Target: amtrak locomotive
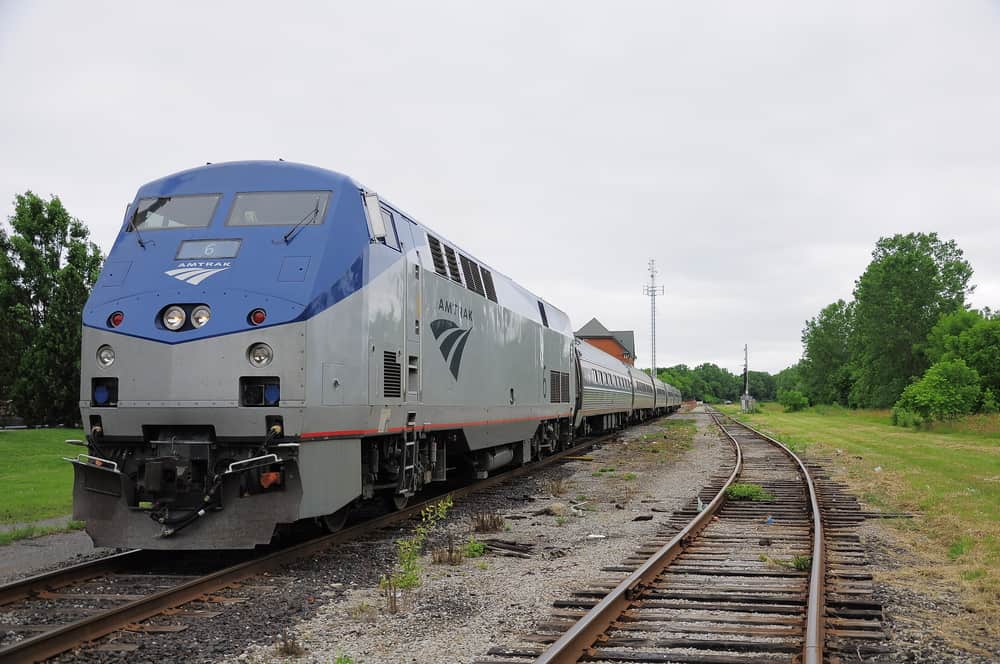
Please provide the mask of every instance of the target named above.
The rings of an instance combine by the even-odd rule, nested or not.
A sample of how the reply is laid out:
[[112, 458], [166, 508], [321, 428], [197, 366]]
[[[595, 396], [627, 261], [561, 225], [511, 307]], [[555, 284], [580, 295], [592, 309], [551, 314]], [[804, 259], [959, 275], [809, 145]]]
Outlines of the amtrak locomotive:
[[342, 174], [285, 162], [240, 162], [196, 167], [143, 185], [134, 200], [83, 315], [81, 402], [87, 450], [74, 459], [74, 511], [98, 546], [159, 549], [246, 548], [270, 541], [277, 525], [312, 517], [335, 531], [358, 501], [380, 497], [399, 509], [422, 487], [460, 470], [481, 477], [507, 465], [525, 463], [568, 444], [576, 434], [614, 428], [678, 408], [679, 391], [575, 339], [567, 315]]

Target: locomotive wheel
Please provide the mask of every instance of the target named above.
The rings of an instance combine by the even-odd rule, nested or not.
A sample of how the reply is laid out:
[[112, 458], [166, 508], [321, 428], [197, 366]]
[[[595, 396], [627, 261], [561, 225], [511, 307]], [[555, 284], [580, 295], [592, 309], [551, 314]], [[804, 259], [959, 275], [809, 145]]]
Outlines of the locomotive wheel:
[[319, 517], [320, 524], [330, 533], [334, 533], [342, 529], [346, 523], [350, 509], [346, 506], [331, 514]]
[[410, 497], [409, 495], [392, 492], [394, 493], [385, 493], [385, 501], [387, 508], [391, 511], [401, 511], [407, 507]]

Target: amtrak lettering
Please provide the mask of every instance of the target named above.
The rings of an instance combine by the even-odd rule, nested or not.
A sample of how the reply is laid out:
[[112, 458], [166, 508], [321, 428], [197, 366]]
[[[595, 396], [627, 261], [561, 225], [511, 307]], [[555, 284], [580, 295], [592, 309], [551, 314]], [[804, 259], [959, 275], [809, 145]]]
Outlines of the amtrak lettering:
[[449, 315], [461, 318], [463, 320], [467, 320], [471, 325], [472, 321], [472, 310], [463, 306], [458, 302], [446, 301], [440, 298], [438, 307], [439, 311]]

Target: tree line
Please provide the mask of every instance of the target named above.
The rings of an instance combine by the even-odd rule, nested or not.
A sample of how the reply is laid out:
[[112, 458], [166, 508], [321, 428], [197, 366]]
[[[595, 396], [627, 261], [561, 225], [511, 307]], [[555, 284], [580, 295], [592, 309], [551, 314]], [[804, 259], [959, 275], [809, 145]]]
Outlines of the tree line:
[[[692, 368], [682, 364], [658, 370], [657, 375], [660, 379], [678, 388], [685, 400], [699, 400], [708, 403], [716, 403], [724, 401], [737, 401], [744, 390], [746, 382], [744, 374], [735, 374], [712, 363], [704, 363]], [[749, 371], [749, 391], [757, 400], [773, 400], [777, 398], [778, 390], [792, 385], [783, 385], [779, 383], [778, 377], [762, 371]]]
[[73, 424], [79, 421], [81, 323], [83, 306], [100, 273], [103, 258], [97, 246], [89, 240], [89, 231], [83, 223], [69, 214], [57, 196], [46, 200], [28, 191], [15, 197], [13, 214], [7, 218], [8, 229], [0, 225], [0, 310], [3, 314], [3, 323], [0, 327], [0, 347], [5, 355], [0, 365], [0, 405], [32, 424]]
[[803, 353], [800, 362], [778, 374], [783, 389], [795, 392], [812, 404], [836, 404], [857, 408], [892, 408], [894, 422], [909, 425], [937, 419], [948, 419], [979, 411], [995, 412], [1000, 394], [1000, 318], [989, 309], [972, 310], [965, 301], [975, 288], [970, 282], [974, 270], [954, 241], [942, 241], [936, 233], [911, 233], [879, 238], [865, 272], [855, 281], [851, 301], [836, 300], [806, 322], [802, 333]]

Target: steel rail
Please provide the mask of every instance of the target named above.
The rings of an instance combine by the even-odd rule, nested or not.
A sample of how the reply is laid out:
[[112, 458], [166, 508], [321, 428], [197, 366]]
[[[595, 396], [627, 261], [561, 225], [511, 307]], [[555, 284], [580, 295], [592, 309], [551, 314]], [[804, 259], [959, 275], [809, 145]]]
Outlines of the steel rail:
[[40, 591], [53, 589], [96, 577], [132, 564], [141, 559], [143, 551], [136, 549], [99, 558], [49, 572], [38, 574], [11, 582], [0, 586], [0, 607], [30, 596]]
[[644, 563], [621, 582], [535, 660], [535, 664], [569, 664], [577, 662], [591, 650], [594, 643], [598, 641], [646, 587], [690, 545], [697, 534], [705, 528], [725, 501], [725, 491], [737, 478], [742, 468], [742, 451], [737, 441], [730, 437], [736, 453], [736, 462], [732, 473], [706, 508], [668, 542], [658, 550]]
[[[332, 534], [319, 537], [224, 569], [97, 614], [21, 641], [0, 649], [0, 663], [38, 661], [55, 656], [85, 642], [97, 639], [133, 623], [143, 621], [170, 609], [192, 601], [247, 578], [325, 550], [338, 543], [354, 539], [365, 533], [410, 519], [445, 496], [463, 497], [533, 472], [609, 439], [616, 434], [609, 434], [586, 440], [575, 446], [531, 463], [431, 498], [400, 511], [380, 516]], [[58, 572], [45, 575], [40, 575], [4, 586], [12, 596], [29, 587], [28, 595], [44, 587], [45, 581], [63, 583]], [[91, 563], [106, 563], [117, 558], [118, 562], [142, 552], [136, 549]], [[90, 572], [72, 577], [69, 583], [99, 575]], [[72, 567], [82, 573], [90, 563]], [[21, 583], [21, 590], [14, 590]]]
[[806, 636], [803, 648], [802, 658], [803, 664], [819, 664], [823, 663], [825, 600], [825, 574], [826, 566], [823, 527], [817, 492], [811, 477], [805, 466], [796, 454], [781, 442], [754, 428], [729, 416], [724, 415], [731, 421], [757, 435], [780, 448], [797, 464], [808, 486], [813, 524], [812, 558], [806, 620]]

